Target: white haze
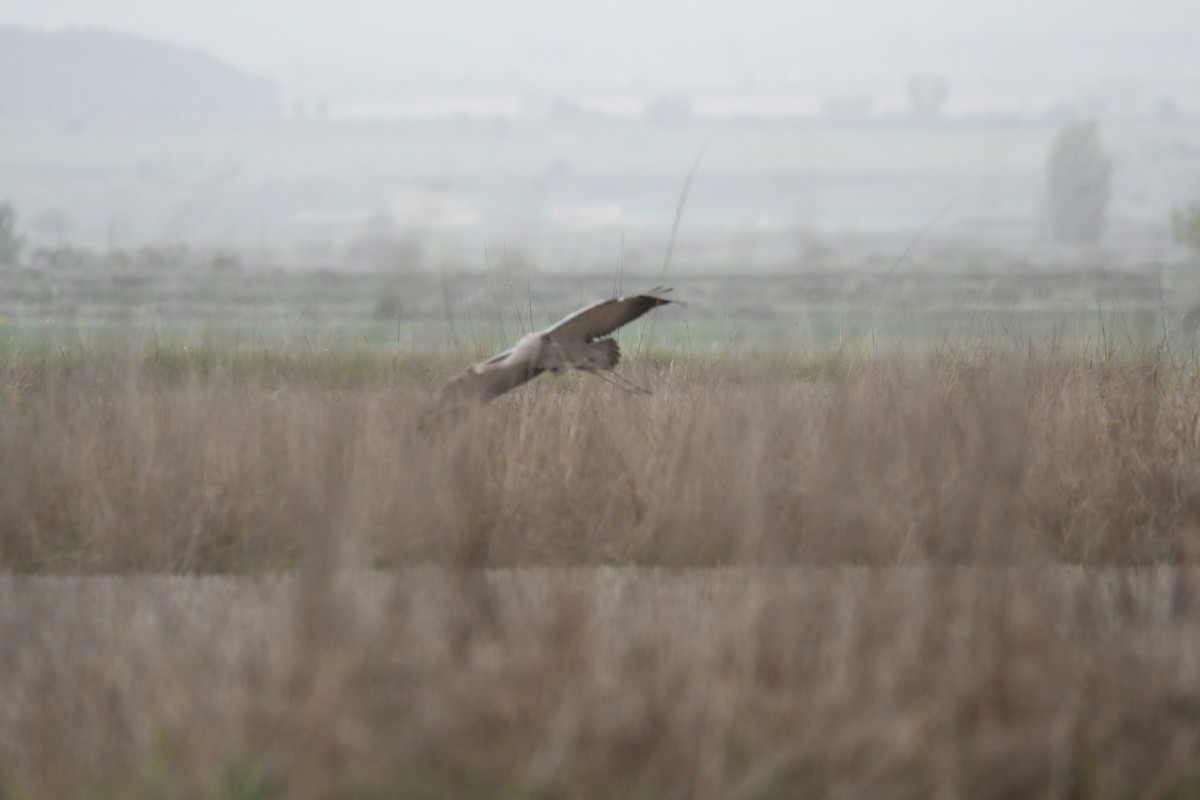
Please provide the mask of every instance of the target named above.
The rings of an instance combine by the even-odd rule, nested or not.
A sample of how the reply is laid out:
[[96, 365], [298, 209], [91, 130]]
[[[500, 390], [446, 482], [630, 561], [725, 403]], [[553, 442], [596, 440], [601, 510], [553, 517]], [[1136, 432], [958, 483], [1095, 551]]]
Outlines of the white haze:
[[[278, 87], [278, 101], [256, 117], [224, 118], [195, 103], [192, 115], [128, 118], [87, 109], [34, 120], [8, 118], [0, 103], [0, 200], [14, 203], [27, 236], [26, 255], [67, 245], [105, 252], [166, 244], [237, 253], [242, 260], [342, 267], [408, 258], [412, 238], [424, 249], [420, 267], [479, 268], [484, 244], [501, 242], [539, 267], [601, 270], [623, 251], [633, 268], [657, 263], [672, 224], [681, 184], [698, 151], [708, 147], [688, 201], [678, 257], [702, 269], [766, 269], [849, 264], [841, 245], [870, 249], [871, 266], [885, 269], [918, 231], [935, 221], [924, 245], [946, 239], [1018, 254], [1046, 246], [1046, 158], [1055, 135], [1071, 120], [1097, 118], [1114, 168], [1104, 244], [1114, 250], [1183, 253], [1171, 239], [1171, 210], [1200, 196], [1200, 7], [1198, 0], [908, 0], [901, 2], [611, 0], [585, 4], [543, 0], [419, 3], [390, 0], [209, 0], [185, 3], [156, 0], [0, 0], [0, 24], [44, 31], [90, 28], [127, 33], [200, 51]], [[923, 82], [941, 94], [931, 113], [922, 113], [911, 87]], [[37, 74], [17, 76], [36, 88]]]
[[773, 0], [706, 2], [623, 0], [585, 4], [540, 0], [422, 3], [381, 0], [282, 0], [183, 2], [148, 0], [46, 0], [21, 4], [0, 15], [0, 21], [45, 28], [92, 26], [136, 33], [203, 50], [234, 65], [277, 81], [288, 96], [328, 99], [335, 103], [384, 99], [395, 94], [443, 91], [612, 93], [617, 92], [760, 90], [783, 86], [818, 93], [855, 91], [900, 93], [904, 77], [913, 73], [943, 74], [955, 85], [957, 98], [988, 93], [1039, 99], [1054, 93], [1086, 90], [1090, 83], [1118, 78], [1176, 92], [1196, 90], [1199, 14], [1195, 0], [1010, 0], [802, 3]]

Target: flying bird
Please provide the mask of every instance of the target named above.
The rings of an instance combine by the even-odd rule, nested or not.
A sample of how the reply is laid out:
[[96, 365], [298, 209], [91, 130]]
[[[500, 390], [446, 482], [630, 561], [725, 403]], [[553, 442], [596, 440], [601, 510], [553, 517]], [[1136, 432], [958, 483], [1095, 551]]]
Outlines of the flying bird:
[[556, 373], [576, 369], [598, 376], [627, 391], [648, 394], [648, 390], [636, 386], [613, 373], [619, 380], [608, 379], [602, 372], [614, 370], [620, 358], [620, 350], [616, 341], [605, 337], [654, 308], [674, 302], [659, 296], [672, 290], [660, 286], [643, 294], [600, 301], [574, 312], [548, 328], [522, 336], [513, 347], [467, 369], [448, 382], [438, 393], [443, 402], [486, 402], [537, 377], [547, 371]]

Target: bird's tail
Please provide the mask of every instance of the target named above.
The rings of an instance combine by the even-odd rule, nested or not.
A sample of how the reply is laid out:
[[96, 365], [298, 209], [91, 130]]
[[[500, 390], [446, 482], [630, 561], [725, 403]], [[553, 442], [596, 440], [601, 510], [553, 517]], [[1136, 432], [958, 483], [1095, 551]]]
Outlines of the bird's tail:
[[613, 339], [606, 339], [591, 343], [588, 353], [588, 359], [592, 366], [597, 369], [610, 370], [614, 369], [620, 360], [620, 349], [618, 343]]

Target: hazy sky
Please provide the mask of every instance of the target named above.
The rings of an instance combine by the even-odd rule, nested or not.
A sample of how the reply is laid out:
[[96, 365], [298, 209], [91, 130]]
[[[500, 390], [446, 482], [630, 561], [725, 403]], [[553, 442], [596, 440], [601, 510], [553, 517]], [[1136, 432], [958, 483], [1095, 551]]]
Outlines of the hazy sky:
[[782, 84], [842, 92], [878, 85], [894, 77], [897, 89], [911, 72], [944, 73], [955, 86], [992, 86], [1005, 82], [1035, 90], [1040, 82], [1067, 84], [1114, 77], [1167, 82], [1193, 81], [1200, 38], [1200, 1], [1180, 0], [909, 0], [904, 2], [745, 0], [722, 2], [632, 0], [580, 3], [542, 1], [412, 3], [389, 0], [213, 0], [181, 2], [135, 0], [0, 0], [0, 21], [49, 29], [71, 26], [93, 26], [146, 35], [197, 48], [280, 83], [288, 93], [369, 94], [450, 85], [495, 89], [658, 89]]

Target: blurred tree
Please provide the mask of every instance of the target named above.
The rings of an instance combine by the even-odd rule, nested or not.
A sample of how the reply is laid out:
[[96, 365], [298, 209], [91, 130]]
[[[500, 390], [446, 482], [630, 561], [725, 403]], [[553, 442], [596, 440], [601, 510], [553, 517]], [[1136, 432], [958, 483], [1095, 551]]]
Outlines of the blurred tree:
[[420, 240], [414, 234], [401, 232], [389, 216], [379, 213], [365, 224], [361, 233], [345, 246], [345, 256], [353, 263], [373, 270], [392, 271], [402, 274], [407, 274], [419, 271], [422, 265], [423, 251]]
[[1155, 102], [1154, 109], [1156, 116], [1163, 121], [1174, 121], [1178, 119], [1180, 115], [1178, 106], [1174, 99], [1168, 96], [1162, 96]]
[[940, 115], [943, 106], [948, 97], [949, 91], [945, 80], [936, 76], [926, 76], [912, 75], [908, 81], [908, 96], [910, 113], [915, 117], [931, 119]]
[[39, 247], [30, 254], [30, 262], [33, 267], [40, 269], [69, 270], [75, 270], [95, 263], [94, 256], [87, 251], [66, 245], [57, 245], [46, 247]]
[[68, 213], [59, 208], [53, 207], [44, 210], [32, 217], [29, 223], [29, 228], [47, 238], [61, 242], [75, 230], [75, 223]]
[[568, 97], [562, 96], [558, 96], [551, 101], [547, 109], [548, 116], [559, 119], [574, 119], [586, 117], [588, 112], [583, 106]]
[[1200, 257], [1200, 199], [1181, 207], [1173, 209], [1171, 217], [1173, 238], [1178, 242], [1192, 250], [1196, 255]]
[[16, 214], [12, 204], [6, 201], [0, 204], [0, 266], [8, 267], [15, 266], [19, 263], [19, 258], [23, 243], [23, 238], [15, 233]]
[[822, 115], [828, 120], [840, 122], [861, 122], [871, 118], [875, 101], [868, 95], [836, 95], [823, 98], [821, 106]]
[[404, 308], [403, 298], [399, 289], [395, 288], [378, 293], [373, 312], [375, 320], [383, 322], [398, 322], [402, 316]]
[[691, 97], [681, 94], [668, 94], [654, 97], [648, 100], [644, 105], [641, 112], [642, 119], [646, 122], [654, 124], [682, 124], [687, 122], [693, 117], [694, 103]]
[[1048, 200], [1047, 208], [1051, 233], [1056, 241], [1071, 244], [1096, 244], [1104, 232], [1105, 216], [1111, 193], [1110, 183], [1112, 160], [1100, 137], [1097, 123], [1092, 121], [1070, 123], [1061, 129], [1053, 142], [1047, 162]]

